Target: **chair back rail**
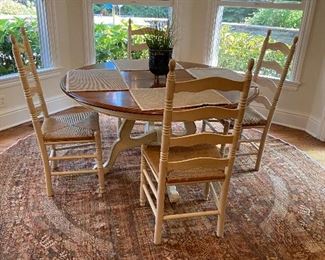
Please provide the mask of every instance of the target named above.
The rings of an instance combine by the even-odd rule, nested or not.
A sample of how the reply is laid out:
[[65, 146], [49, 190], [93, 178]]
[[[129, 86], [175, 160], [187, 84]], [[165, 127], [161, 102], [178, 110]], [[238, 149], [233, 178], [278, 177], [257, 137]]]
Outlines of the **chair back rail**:
[[234, 119], [238, 117], [239, 111], [238, 109], [225, 108], [221, 107], [217, 107], [213, 106], [214, 107], [203, 107], [190, 109], [186, 109], [178, 111], [173, 111], [172, 116], [172, 120], [176, 122], [185, 121], [190, 121], [192, 122], [198, 120], [213, 118], [213, 116], [218, 115], [219, 120], [220, 119], [230, 119], [230, 118]]
[[220, 91], [242, 91], [243, 89], [243, 83], [240, 81], [236, 81], [224, 78], [218, 77], [208, 77], [210, 78], [205, 78], [200, 80], [200, 84], [198, 84], [197, 80], [193, 80], [181, 82], [178, 82], [175, 88], [175, 93], [182, 92], [199, 92], [204, 90], [213, 89]]
[[228, 166], [229, 162], [229, 158], [223, 158], [203, 157], [199, 157], [197, 158], [185, 159], [183, 160], [168, 162], [168, 171], [181, 170], [185, 170], [195, 168], [208, 168], [216, 170], [223, 170]]
[[190, 135], [175, 137], [171, 137], [170, 140], [170, 147], [183, 146], [183, 147], [197, 145], [204, 143], [215, 144], [215, 145], [220, 144], [229, 144], [233, 142], [233, 136], [231, 135], [226, 135], [211, 133], [204, 132], [202, 133], [198, 133]]

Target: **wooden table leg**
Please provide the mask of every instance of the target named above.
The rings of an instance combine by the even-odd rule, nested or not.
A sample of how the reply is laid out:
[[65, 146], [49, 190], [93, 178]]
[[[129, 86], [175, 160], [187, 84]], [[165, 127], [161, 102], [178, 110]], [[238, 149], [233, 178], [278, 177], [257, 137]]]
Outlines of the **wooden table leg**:
[[123, 120], [123, 122], [119, 129], [118, 134], [118, 138], [113, 144], [111, 148], [110, 154], [107, 160], [104, 164], [104, 168], [105, 174], [111, 171], [118, 155], [123, 151], [130, 148], [139, 147], [143, 144], [149, 144], [156, 141], [157, 139], [157, 132], [154, 131], [143, 134], [139, 136], [133, 137], [131, 137], [131, 132], [136, 121], [132, 120]]

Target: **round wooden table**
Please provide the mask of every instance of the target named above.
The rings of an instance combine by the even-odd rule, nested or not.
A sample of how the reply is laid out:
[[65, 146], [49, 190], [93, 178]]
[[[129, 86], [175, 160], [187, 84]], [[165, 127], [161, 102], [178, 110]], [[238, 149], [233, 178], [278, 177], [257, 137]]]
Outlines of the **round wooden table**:
[[[135, 137], [130, 136], [133, 126], [137, 120], [156, 122], [162, 121], [163, 114], [163, 110], [147, 111], [142, 111], [136, 103], [128, 90], [120, 91], [105, 91], [83, 92], [68, 92], [66, 89], [66, 76], [61, 80], [61, 87], [64, 93], [76, 101], [83, 106], [90, 108], [98, 112], [125, 119], [118, 130], [118, 138], [111, 147], [111, 151], [109, 157], [104, 164], [106, 174], [111, 170], [119, 153], [123, 150], [159, 141], [160, 137], [153, 128], [149, 129], [143, 135]], [[121, 71], [121, 74], [129, 88], [145, 88], [160, 87], [154, 85], [154, 75], [149, 71]], [[184, 62], [178, 62], [184, 69], [176, 70], [176, 77], [177, 81], [184, 81], [194, 79], [185, 69], [197, 67], [210, 67], [206, 65]], [[107, 62], [107, 63], [92, 65], [81, 68], [83, 69], [100, 69], [117, 70], [113, 62]], [[187, 122], [185, 125], [186, 133], [194, 133], [196, 129], [194, 122]], [[258, 88], [255, 84], [251, 89], [248, 99], [253, 100], [258, 94]], [[226, 97], [232, 102], [236, 103], [239, 97], [231, 93], [227, 93]], [[165, 78], [159, 83], [164, 84]]]

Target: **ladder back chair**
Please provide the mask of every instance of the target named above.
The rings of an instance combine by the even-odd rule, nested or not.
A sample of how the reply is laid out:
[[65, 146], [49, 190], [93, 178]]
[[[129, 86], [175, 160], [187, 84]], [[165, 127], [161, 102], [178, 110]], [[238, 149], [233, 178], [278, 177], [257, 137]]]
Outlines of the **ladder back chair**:
[[[97, 174], [99, 182], [99, 194], [104, 193], [104, 174], [102, 162], [102, 153], [100, 131], [98, 118], [98, 114], [94, 112], [85, 112], [55, 116], [50, 116], [47, 107], [44, 97], [33, 54], [25, 29], [21, 28], [21, 34], [22, 42], [18, 42], [15, 36], [11, 35], [12, 50], [18, 71], [21, 83], [36, 135], [43, 163], [47, 193], [48, 196], [53, 196], [52, 180], [51, 176], [66, 176], [90, 173]], [[93, 169], [88, 169], [65, 171], [57, 171], [57, 162], [61, 160], [77, 160], [80, 159], [95, 159], [97, 164], [97, 170]], [[80, 147], [91, 144], [95, 145], [95, 154], [90, 154], [70, 155], [58, 156], [56, 151]], [[22, 57], [26, 57], [29, 62], [24, 62]], [[51, 148], [49, 154], [47, 147]], [[43, 116], [43, 122], [40, 121]]]
[[147, 44], [145, 42], [141, 43], [134, 43], [133, 38], [135, 36], [143, 36], [147, 34], [152, 34], [157, 30], [155, 29], [150, 27], [146, 27], [134, 30], [132, 30], [132, 21], [133, 20], [129, 19], [128, 24], [128, 42], [127, 47], [128, 55], [128, 59], [132, 59], [132, 53], [135, 52], [145, 50], [149, 49], [148, 48]]
[[[298, 36], [294, 38], [291, 47], [288, 47], [285, 43], [279, 42], [270, 42], [271, 30], [268, 30], [267, 34], [262, 46], [259, 58], [256, 64], [253, 77], [253, 81], [256, 82], [259, 86], [268, 87], [273, 94], [272, 101], [267, 97], [260, 93], [253, 101], [263, 106], [267, 110], [267, 114], [265, 117], [250, 105], [247, 107], [243, 121], [243, 125], [242, 130], [252, 128], [264, 128], [261, 137], [256, 139], [249, 138], [243, 133], [241, 133], [241, 138], [240, 143], [249, 143], [254, 150], [254, 152], [242, 153], [238, 153], [237, 156], [257, 156], [254, 168], [257, 172], [260, 168], [262, 157], [268, 132], [271, 126], [273, 118], [283, 87], [285, 81], [295, 52], [298, 40]], [[282, 67], [276, 60], [265, 60], [266, 51], [280, 51], [286, 58], [285, 65]], [[260, 74], [262, 68], [263, 68], [275, 71], [281, 77], [277, 82], [269, 78], [262, 78]], [[232, 121], [221, 120], [220, 123], [222, 123], [224, 127], [224, 133], [227, 133], [234, 126], [234, 122]], [[213, 131], [217, 131], [211, 123], [212, 122], [205, 121], [204, 123], [210, 127]]]
[[[241, 125], [245, 110], [251, 80], [254, 61], [250, 60], [244, 81], [234, 81], [218, 77], [180, 82], [175, 81], [175, 61], [171, 60], [169, 66], [170, 70], [168, 74], [163, 118], [162, 141], [161, 146], [142, 145], [140, 188], [140, 205], [144, 206], [146, 198], [155, 216], [154, 244], [161, 244], [162, 221], [192, 217], [218, 215], [217, 230], [217, 235], [223, 237], [224, 228], [225, 210], [229, 185], [241, 130]], [[166, 185], [190, 184], [205, 183], [205, 195], [207, 199], [210, 188], [218, 209], [214, 210], [177, 214], [164, 215], [164, 204]], [[219, 91], [237, 91], [241, 93], [239, 102], [237, 106], [204, 106], [196, 108], [173, 109], [173, 99], [175, 93], [186, 92], [200, 92], [208, 89], [213, 89]], [[234, 131], [230, 134], [206, 133], [198, 133], [180, 136], [172, 135], [171, 122], [191, 122], [208, 118], [235, 119]], [[220, 144], [226, 144], [230, 146], [230, 151], [227, 157], [223, 157], [218, 150]]]

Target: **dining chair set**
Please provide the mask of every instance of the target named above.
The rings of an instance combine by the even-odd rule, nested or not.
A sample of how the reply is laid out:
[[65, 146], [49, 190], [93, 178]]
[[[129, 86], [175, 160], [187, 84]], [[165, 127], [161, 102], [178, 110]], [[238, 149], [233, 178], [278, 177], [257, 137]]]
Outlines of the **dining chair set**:
[[[141, 150], [140, 193], [139, 198], [141, 207], [147, 202], [151, 208], [155, 219], [154, 238], [154, 244], [160, 244], [162, 239], [162, 226], [164, 221], [204, 216], [217, 216], [217, 236], [222, 237], [224, 232], [225, 213], [230, 182], [236, 157], [250, 154], [239, 154], [239, 147], [241, 143], [249, 143], [258, 151], [253, 154], [257, 156], [255, 170], [259, 169], [267, 135], [295, 50], [298, 38], [294, 38], [291, 48], [283, 43], [270, 41], [271, 30], [268, 32], [253, 74], [254, 59], [248, 61], [246, 73], [241, 81], [236, 81], [220, 77], [213, 77], [180, 82], [176, 78], [175, 68], [176, 64], [175, 60], [171, 60], [169, 64], [169, 72], [167, 76], [160, 145], [142, 145]], [[44, 168], [47, 196], [53, 196], [52, 176], [67, 176], [79, 174], [97, 174], [98, 178], [100, 195], [105, 192], [99, 119], [98, 113], [92, 112], [87, 112], [57, 115], [49, 115], [43, 94], [40, 80], [38, 75], [29, 41], [23, 27], [21, 33], [22, 43], [18, 42], [15, 36], [11, 36], [12, 48], [16, 64], [36, 135]], [[199, 184], [204, 184], [203, 194], [206, 199], [210, 196], [214, 199], [216, 208], [209, 210], [174, 214], [165, 213], [165, 197], [166, 187], [172, 185]], [[209, 89], [225, 92], [237, 92], [241, 95], [238, 103], [229, 105], [204, 105], [199, 107], [173, 108], [175, 93], [189, 92], [196, 93]], [[269, 111], [266, 118], [257, 112], [249, 103], [248, 92], [253, 81], [263, 87], [267, 81], [274, 91], [273, 101], [269, 100], [266, 96], [259, 94], [253, 101], [263, 105]], [[96, 168], [64, 171], [57, 171], [57, 162], [63, 160], [78, 160], [81, 159], [95, 159]], [[202, 131], [186, 135], [174, 135], [172, 129], [172, 122], [194, 122], [203, 120]], [[85, 145], [93, 145], [95, 152], [91, 154], [84, 154], [59, 156], [57, 152], [63, 149], [79, 148]], [[267, 50], [282, 52], [287, 57], [284, 67], [280, 66], [276, 61], [265, 60]], [[258, 139], [251, 139], [245, 135], [243, 129], [263, 127], [262, 137]], [[273, 70], [280, 75], [280, 80], [268, 79], [260, 76], [262, 68]], [[128, 54], [131, 59], [131, 52], [145, 48], [144, 45], [133, 47], [129, 45]], [[140, 29], [133, 33], [130, 20], [129, 25], [129, 43], [132, 35], [147, 31]], [[214, 121], [223, 125], [223, 130], [219, 131], [215, 128]], [[24, 62], [23, 57], [28, 57], [28, 63]], [[210, 130], [206, 131], [208, 126]]]

